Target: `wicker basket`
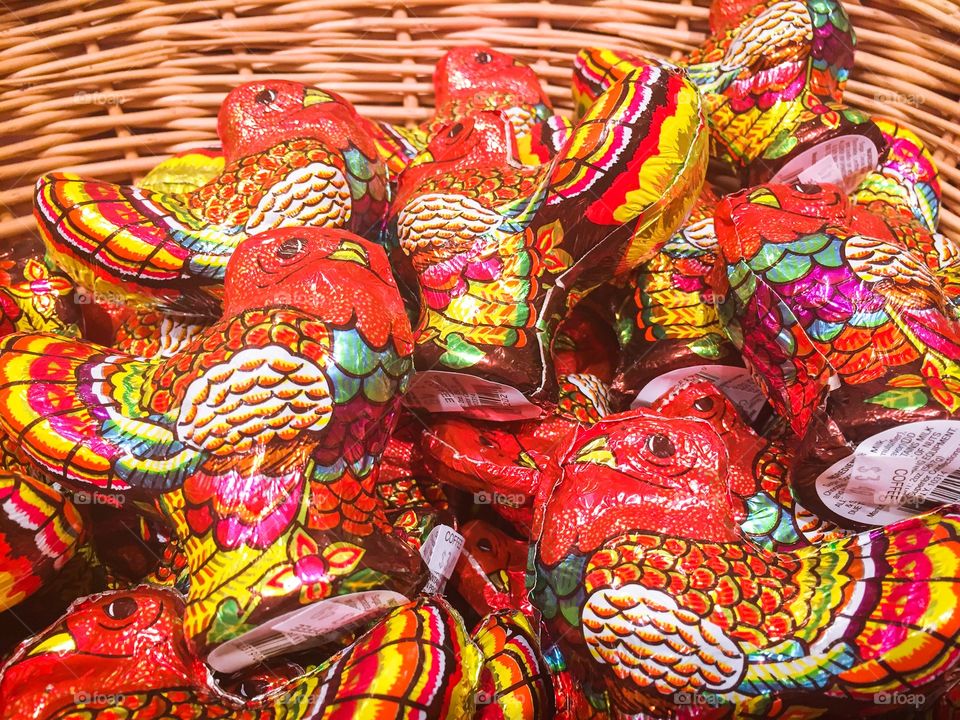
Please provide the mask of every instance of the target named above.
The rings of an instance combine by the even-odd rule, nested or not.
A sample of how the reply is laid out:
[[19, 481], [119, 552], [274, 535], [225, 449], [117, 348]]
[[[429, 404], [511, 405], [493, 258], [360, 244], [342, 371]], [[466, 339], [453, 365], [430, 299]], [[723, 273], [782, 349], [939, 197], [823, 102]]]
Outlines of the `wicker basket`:
[[[559, 109], [570, 109], [569, 70], [572, 53], [587, 45], [645, 49], [672, 57], [703, 40], [709, 0], [623, 0], [453, 3], [431, 0], [396, 2], [368, 0], [112, 0], [6, 0], [0, 20], [0, 240], [35, 230], [31, 216], [32, 185], [38, 175], [58, 168], [114, 181], [134, 181], [169, 153], [215, 139], [215, 115], [226, 91], [255, 76], [292, 78], [340, 92], [371, 117], [412, 124], [430, 115], [432, 65], [452, 45], [484, 42], [534, 64]], [[941, 171], [944, 194], [943, 231], [960, 241], [960, 0], [847, 0], [846, 7], [859, 35], [857, 63], [845, 97], [849, 104], [894, 118], [914, 129], [933, 151]]]

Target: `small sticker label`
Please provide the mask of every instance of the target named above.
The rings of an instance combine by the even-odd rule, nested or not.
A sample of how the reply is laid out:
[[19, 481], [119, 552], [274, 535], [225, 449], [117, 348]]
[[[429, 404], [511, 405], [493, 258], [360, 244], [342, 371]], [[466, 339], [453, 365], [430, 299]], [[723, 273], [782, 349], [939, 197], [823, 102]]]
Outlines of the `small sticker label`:
[[827, 156], [822, 158], [809, 167], [800, 172], [798, 179], [801, 183], [814, 184], [820, 184], [827, 183], [837, 185], [843, 184], [843, 174], [840, 168], [831, 156]]
[[836, 463], [818, 476], [816, 483], [817, 492], [824, 504], [837, 514], [864, 524], [884, 525], [915, 515], [928, 503], [947, 503], [960, 502], [960, 421], [945, 420], [911, 423], [886, 430], [861, 442], [852, 455]]
[[777, 183], [834, 184], [840, 186], [847, 193], [852, 192], [867, 173], [875, 168], [879, 159], [879, 155], [875, 145], [868, 138], [858, 135], [831, 138], [801, 153], [786, 163], [770, 182]]
[[519, 390], [504, 384], [483, 380], [467, 374], [442, 371], [425, 371], [415, 373], [404, 401], [409, 405], [432, 412], [445, 413], [458, 413], [480, 419], [503, 421], [534, 418], [542, 416], [542, 409], [525, 398]]
[[430, 578], [424, 587], [423, 592], [427, 594], [433, 594], [442, 593], [447, 581], [451, 576], [461, 553], [464, 543], [464, 537], [452, 528], [446, 525], [438, 525], [429, 534], [421, 549], [421, 554], [430, 572]]
[[261, 662], [268, 658], [302, 647], [319, 644], [344, 633], [357, 625], [383, 614], [390, 609], [410, 601], [403, 595], [392, 591], [366, 591], [323, 600], [283, 615], [215, 648], [206, 658], [207, 663], [215, 670], [222, 673], [232, 673]]
[[682, 381], [694, 375], [711, 382], [731, 400], [744, 414], [751, 423], [755, 420], [766, 403], [766, 399], [761, 389], [757, 386], [748, 370], [739, 367], [719, 365], [699, 365], [678, 369], [664, 374], [649, 382], [640, 392], [631, 404], [631, 409], [650, 405]]

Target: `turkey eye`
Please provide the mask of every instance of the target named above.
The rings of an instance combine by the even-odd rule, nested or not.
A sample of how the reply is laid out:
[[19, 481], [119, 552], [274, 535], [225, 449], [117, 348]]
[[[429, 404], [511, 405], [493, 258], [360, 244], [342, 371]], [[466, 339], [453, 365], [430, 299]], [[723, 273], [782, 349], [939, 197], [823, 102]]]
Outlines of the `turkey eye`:
[[255, 101], [260, 104], [268, 105], [274, 102], [277, 96], [276, 90], [270, 89], [266, 89], [259, 92], [255, 97]]
[[116, 620], [122, 620], [128, 618], [136, 612], [137, 608], [137, 604], [135, 600], [129, 597], [122, 597], [113, 601], [108, 605], [104, 609], [105, 614], [109, 617]]
[[295, 257], [303, 251], [304, 247], [304, 241], [300, 238], [293, 238], [285, 240], [277, 249], [276, 252], [277, 257], [287, 260]]
[[476, 61], [480, 64], [487, 64], [491, 62], [492, 58], [490, 54], [486, 51], [482, 51], [477, 53], [475, 57]]
[[481, 434], [478, 439], [478, 440], [481, 445], [485, 447], [492, 448], [496, 446], [491, 440]]
[[820, 193], [820, 187], [817, 185], [801, 183], [797, 183], [794, 187], [799, 192], [803, 194], [810, 195], [814, 195]]
[[492, 551], [493, 547], [491, 542], [488, 539], [484, 538], [478, 541], [477, 544], [478, 549], [484, 552], [488, 552]]
[[697, 410], [703, 412], [708, 412], [713, 409], [714, 405], [714, 400], [710, 397], [700, 397], [693, 403], [693, 407]]
[[450, 128], [450, 129], [447, 133], [448, 138], [455, 138], [462, 132], [464, 128], [463, 124], [458, 122]]
[[675, 454], [676, 450], [672, 441], [664, 435], [660, 434], [655, 434], [648, 438], [646, 444], [648, 451], [653, 455], [659, 458], [668, 458]]

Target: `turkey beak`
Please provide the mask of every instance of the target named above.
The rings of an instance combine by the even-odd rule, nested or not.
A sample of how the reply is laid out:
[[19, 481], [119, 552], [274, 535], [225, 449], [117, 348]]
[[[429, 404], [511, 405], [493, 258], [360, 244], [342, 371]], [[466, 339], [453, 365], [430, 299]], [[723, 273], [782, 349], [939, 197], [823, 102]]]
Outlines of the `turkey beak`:
[[76, 651], [76, 644], [72, 636], [66, 632], [60, 632], [54, 634], [47, 638], [31, 649], [27, 653], [26, 657], [31, 657], [46, 653], [56, 653], [62, 655], [67, 653]]
[[334, 99], [329, 94], [316, 88], [306, 88], [304, 92], [303, 103], [303, 107], [309, 107], [313, 105], [330, 102]]
[[749, 202], [755, 204], [765, 205], [770, 207], [779, 209], [781, 206], [779, 201], [775, 194], [765, 187], [761, 186], [749, 193], [748, 198]]
[[334, 252], [329, 255], [330, 259], [352, 262], [365, 266], [369, 265], [369, 259], [365, 250], [362, 246], [355, 242], [349, 241], [343, 241], [340, 245]]
[[428, 164], [434, 162], [435, 158], [430, 151], [424, 150], [417, 154], [407, 167], [413, 167]]

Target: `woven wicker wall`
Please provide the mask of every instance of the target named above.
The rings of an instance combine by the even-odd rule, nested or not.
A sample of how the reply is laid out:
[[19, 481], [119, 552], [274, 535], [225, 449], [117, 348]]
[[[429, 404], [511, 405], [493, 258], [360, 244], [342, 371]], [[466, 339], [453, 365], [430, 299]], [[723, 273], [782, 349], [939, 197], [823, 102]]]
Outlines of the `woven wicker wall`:
[[[215, 114], [224, 93], [236, 84], [256, 76], [287, 77], [341, 92], [370, 116], [398, 122], [417, 122], [430, 114], [432, 66], [445, 49], [456, 44], [485, 42], [534, 63], [559, 108], [569, 108], [568, 76], [571, 54], [586, 44], [641, 48], [673, 56], [702, 40], [709, 0], [624, 0], [458, 3], [423, 0], [391, 3], [356, 0], [270, 0], [250, 3], [227, 0], [94, 2], [81, 0], [31, 2], [6, 0], [0, 12], [0, 239], [35, 230], [30, 215], [33, 182], [38, 175], [56, 168], [123, 182], [139, 177], [168, 153], [215, 138]], [[960, 240], [960, 0], [848, 0], [846, 6], [860, 37], [856, 68], [846, 94], [850, 104], [899, 119], [914, 128], [933, 150], [942, 171], [945, 205], [942, 229]]]

